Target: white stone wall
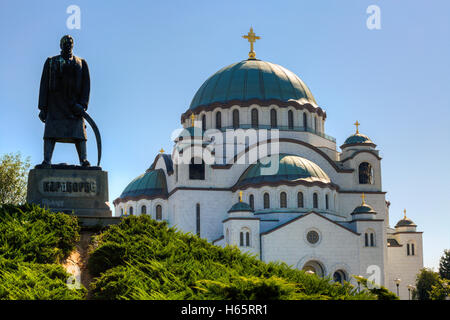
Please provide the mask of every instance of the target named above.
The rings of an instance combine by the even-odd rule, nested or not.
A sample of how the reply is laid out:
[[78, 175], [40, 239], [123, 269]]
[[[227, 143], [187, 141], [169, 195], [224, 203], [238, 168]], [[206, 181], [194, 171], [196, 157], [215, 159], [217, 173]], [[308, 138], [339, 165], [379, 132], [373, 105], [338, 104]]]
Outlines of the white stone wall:
[[[259, 258], [260, 254], [260, 224], [259, 220], [249, 219], [235, 219], [231, 218], [223, 224], [223, 229], [224, 241], [222, 242], [222, 246], [229, 245], [236, 246], [243, 252], [249, 253]], [[244, 246], [240, 246], [240, 233], [248, 231], [250, 232], [250, 246], [245, 246], [245, 233], [244, 236]]]
[[[196, 233], [196, 205], [200, 203], [200, 236], [211, 242], [223, 236], [215, 245], [239, 245], [239, 232], [243, 227], [251, 230], [251, 247], [240, 249], [260, 256], [265, 261], [283, 261], [296, 268], [302, 269], [305, 263], [311, 260], [321, 261], [326, 275], [332, 276], [336, 270], [343, 270], [348, 280], [355, 284], [352, 275], [361, 275], [367, 278], [373, 277], [379, 267], [379, 282], [395, 292], [394, 278], [401, 277], [400, 295], [403, 300], [408, 297], [407, 284], [413, 284], [418, 270], [423, 267], [422, 238], [421, 233], [400, 233], [388, 236], [395, 237], [402, 245], [413, 240], [416, 245], [416, 256], [406, 257], [406, 245], [400, 248], [387, 248], [388, 213], [384, 191], [382, 185], [380, 160], [373, 154], [360, 150], [369, 150], [377, 155], [379, 151], [367, 146], [345, 148], [342, 153], [336, 152], [336, 143], [310, 132], [280, 131], [280, 137], [303, 141], [321, 150], [320, 152], [299, 143], [280, 142], [279, 153], [294, 154], [310, 160], [322, 168], [339, 190], [299, 185], [253, 188], [243, 189], [243, 201], [249, 203], [249, 195], [254, 195], [255, 210], [263, 212], [256, 217], [272, 217], [277, 214], [263, 211], [263, 193], [270, 193], [270, 209], [280, 210], [280, 192], [287, 192], [287, 209], [294, 213], [305, 213], [314, 210], [334, 221], [345, 222], [355, 233], [313, 213], [261, 236], [259, 230], [267, 230], [267, 225], [277, 223], [235, 219], [222, 223], [229, 216], [227, 212], [239, 199], [238, 190], [231, 192], [232, 188], [250, 164], [239, 162], [227, 169], [220, 169], [205, 165], [205, 180], [189, 180], [189, 164], [174, 165], [174, 174], [168, 177], [163, 157], [158, 158], [155, 168], [165, 170], [170, 196], [168, 200], [161, 199], [130, 201], [116, 205], [116, 215], [120, 215], [120, 209], [133, 207], [133, 214], [140, 214], [141, 205], [147, 205], [147, 213], [154, 217], [156, 204], [162, 205], [163, 219], [184, 232]], [[206, 129], [215, 128], [215, 113], [221, 111], [222, 127], [232, 126], [232, 111], [239, 110], [241, 124], [251, 124], [251, 109], [259, 109], [259, 125], [270, 125], [270, 109], [275, 107], [279, 126], [288, 126], [288, 110], [292, 110], [294, 115], [294, 126], [303, 126], [303, 112], [307, 115], [308, 127], [313, 128], [316, 114], [292, 108], [280, 108], [274, 105], [267, 107], [252, 105], [248, 107], [234, 106], [228, 109], [218, 109], [201, 113], [196, 118], [196, 125], [201, 127], [201, 115], [206, 114]], [[351, 212], [360, 205], [362, 192], [366, 193], [365, 200], [377, 213], [374, 217], [375, 221], [363, 221], [351, 222]], [[361, 162], [368, 162], [373, 166], [374, 184], [359, 184], [358, 167]], [[376, 235], [376, 246], [367, 248], [364, 244], [364, 233], [371, 229]], [[308, 244], [306, 234], [310, 229], [320, 232], [320, 242], [315, 245]], [[342, 172], [329, 162], [350, 158], [342, 166], [346, 169], [353, 169], [353, 172]], [[297, 208], [297, 194], [300, 190], [304, 196], [304, 208]], [[324, 121], [318, 116], [317, 131], [324, 134]], [[313, 209], [313, 192], [319, 195], [319, 209]], [[329, 194], [329, 210], [325, 208], [325, 194]], [[286, 221], [288, 213], [279, 213], [280, 221]], [[191, 127], [191, 121], [188, 117], [183, 123], [183, 127]], [[239, 150], [245, 149], [245, 144], [241, 144]]]
[[[393, 292], [397, 294], [397, 289], [394, 280], [398, 278], [401, 279], [399, 287], [400, 298], [403, 300], [409, 299], [408, 285], [415, 285], [417, 275], [423, 267], [423, 256], [422, 233], [410, 232], [403, 233], [399, 233], [392, 235], [403, 247], [387, 247], [387, 252], [388, 262], [386, 287]], [[406, 245], [408, 243], [415, 243], [415, 256], [409, 255], [408, 257]]]
[[[299, 219], [275, 231], [262, 235], [262, 260], [267, 262], [272, 261], [283, 261], [295, 268], [300, 269], [309, 261], [314, 260], [318, 261], [323, 265], [326, 275], [332, 275], [335, 271], [340, 269], [344, 270], [347, 275], [347, 280], [355, 283], [350, 276], [359, 273], [360, 269], [359, 251], [360, 241], [360, 237], [354, 233], [347, 230], [315, 214], [309, 214], [309, 215]], [[316, 230], [320, 236], [319, 242], [315, 245], [310, 245], [306, 239], [306, 235], [309, 230]]]

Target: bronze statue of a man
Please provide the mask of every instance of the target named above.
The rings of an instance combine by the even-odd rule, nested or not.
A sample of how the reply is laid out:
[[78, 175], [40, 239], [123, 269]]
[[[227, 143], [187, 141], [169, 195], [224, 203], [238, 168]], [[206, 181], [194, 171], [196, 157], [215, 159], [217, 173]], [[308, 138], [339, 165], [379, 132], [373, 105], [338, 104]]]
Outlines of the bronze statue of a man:
[[50, 167], [53, 152], [56, 142], [67, 143], [75, 143], [78, 154], [80, 165], [84, 167], [91, 166], [87, 159], [86, 142], [86, 128], [82, 115], [88, 106], [90, 90], [90, 77], [87, 63], [84, 59], [77, 57], [72, 54], [73, 44], [73, 38], [69, 35], [64, 35], [60, 42], [61, 54], [47, 59], [44, 66], [40, 84], [39, 102], [38, 107], [40, 109], [39, 118], [45, 123], [44, 140], [44, 160], [41, 165], [45, 167]]

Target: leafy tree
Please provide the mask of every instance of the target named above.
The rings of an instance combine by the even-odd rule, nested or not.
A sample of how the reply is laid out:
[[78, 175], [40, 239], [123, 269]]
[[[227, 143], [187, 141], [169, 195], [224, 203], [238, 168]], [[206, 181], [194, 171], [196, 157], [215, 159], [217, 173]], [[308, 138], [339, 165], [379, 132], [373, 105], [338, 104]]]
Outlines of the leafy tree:
[[430, 292], [433, 290], [433, 286], [440, 286], [440, 278], [438, 273], [430, 269], [423, 268], [417, 276], [416, 281], [416, 288], [413, 292], [413, 299], [424, 300], [431, 300]]
[[444, 279], [450, 280], [450, 250], [444, 250], [444, 255], [441, 257], [439, 267], [439, 273], [441, 278]]
[[0, 157], [0, 205], [7, 204], [21, 204], [25, 203], [26, 199], [27, 175], [30, 164], [30, 159], [28, 158], [22, 160], [21, 153], [14, 154], [6, 154]]
[[447, 280], [443, 279], [439, 279], [439, 283], [436, 285], [432, 286], [432, 290], [430, 292], [430, 296], [431, 300], [444, 300], [448, 297], [450, 296], [450, 282]]

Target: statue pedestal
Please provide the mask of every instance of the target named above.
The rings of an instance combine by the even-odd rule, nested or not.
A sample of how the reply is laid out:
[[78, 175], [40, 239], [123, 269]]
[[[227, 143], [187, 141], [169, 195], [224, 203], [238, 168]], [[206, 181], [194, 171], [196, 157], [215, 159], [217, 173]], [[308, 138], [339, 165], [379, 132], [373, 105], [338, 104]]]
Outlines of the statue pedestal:
[[27, 202], [37, 204], [56, 212], [73, 213], [78, 216], [101, 217], [111, 217], [112, 215], [108, 200], [108, 181], [107, 172], [103, 171], [100, 167], [85, 167], [66, 165], [52, 165], [52, 168], [44, 168], [37, 166], [29, 172], [27, 192]]

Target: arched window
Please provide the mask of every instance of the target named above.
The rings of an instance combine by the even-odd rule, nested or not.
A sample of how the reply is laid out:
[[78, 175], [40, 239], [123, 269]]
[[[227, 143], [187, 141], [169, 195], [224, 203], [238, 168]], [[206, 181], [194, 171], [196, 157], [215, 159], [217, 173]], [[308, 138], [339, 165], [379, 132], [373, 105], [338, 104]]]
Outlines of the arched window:
[[255, 196], [251, 195], [249, 197], [249, 203], [250, 207], [254, 210], [254, 197]]
[[410, 256], [410, 255], [413, 256], [415, 255], [415, 251], [414, 244], [412, 243], [407, 243], [407, 255]]
[[305, 112], [303, 114], [303, 125], [304, 131], [307, 131], [307, 116]]
[[202, 130], [205, 131], [206, 131], [206, 116], [207, 115], [203, 114], [201, 119], [202, 123]]
[[258, 128], [259, 124], [258, 114], [258, 110], [256, 109], [252, 109], [251, 114], [251, 124], [253, 128]]
[[243, 228], [240, 232], [240, 238], [239, 245], [242, 247], [250, 247], [250, 232], [247, 228]]
[[146, 214], [147, 212], [146, 207], [144, 204], [141, 208], [141, 214]]
[[297, 196], [298, 208], [303, 208], [304, 206], [304, 199], [303, 194], [302, 192], [298, 192]]
[[239, 116], [239, 111], [238, 109], [234, 109], [232, 114], [233, 120], [233, 128], [235, 129], [239, 128], [240, 123]]
[[221, 129], [222, 127], [221, 117], [221, 113], [219, 110], [216, 114], [216, 127], [217, 129]]
[[276, 128], [277, 126], [277, 113], [276, 109], [271, 109], [270, 112], [270, 118], [271, 126], [272, 128]]
[[156, 208], [156, 220], [162, 220], [162, 207], [161, 205], [157, 205]]
[[122, 207], [120, 211], [122, 213], [119, 215], [123, 216], [123, 209]]
[[200, 236], [201, 232], [200, 234], [200, 205], [198, 202], [196, 205], [196, 232], [197, 236]]
[[230, 237], [229, 230], [227, 227], [226, 232], [226, 240], [225, 238], [227, 245], [230, 241]]
[[346, 275], [344, 271], [342, 270], [338, 270], [334, 272], [333, 277], [334, 282], [335, 282], [343, 284], [347, 279], [346, 280]]
[[263, 199], [264, 205], [264, 209], [266, 209], [270, 208], [270, 198], [268, 193], [264, 193]]
[[375, 233], [372, 231], [367, 231], [364, 236], [365, 236], [365, 246], [368, 247], [375, 247]]
[[328, 211], [329, 207], [329, 198], [328, 193], [325, 197], [325, 207]]
[[317, 134], [318, 130], [318, 124], [317, 117], [314, 117], [314, 130]]
[[133, 207], [129, 207], [129, 215], [133, 215]]
[[288, 128], [292, 130], [294, 127], [294, 115], [292, 110], [289, 110], [288, 113]]
[[362, 162], [359, 166], [359, 183], [362, 184], [372, 184], [373, 182], [373, 172], [372, 167], [370, 164], [366, 162]]
[[198, 158], [192, 158], [189, 167], [189, 179], [194, 180], [204, 180], [205, 178], [205, 164], [203, 160]]
[[283, 208], [287, 208], [287, 196], [285, 192], [281, 192], [280, 195], [280, 207]]
[[318, 195], [319, 194], [315, 193], [313, 195], [313, 208], [318, 208]]

